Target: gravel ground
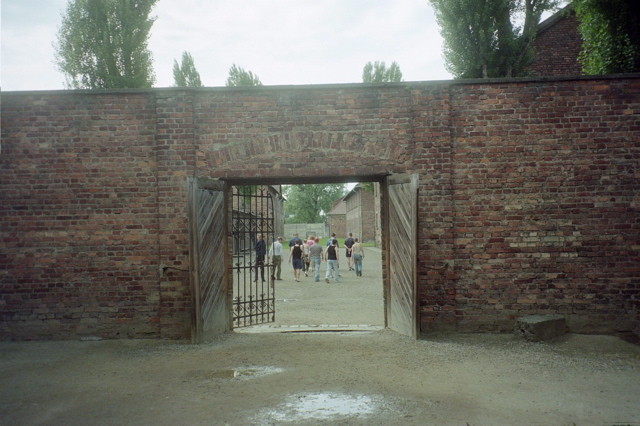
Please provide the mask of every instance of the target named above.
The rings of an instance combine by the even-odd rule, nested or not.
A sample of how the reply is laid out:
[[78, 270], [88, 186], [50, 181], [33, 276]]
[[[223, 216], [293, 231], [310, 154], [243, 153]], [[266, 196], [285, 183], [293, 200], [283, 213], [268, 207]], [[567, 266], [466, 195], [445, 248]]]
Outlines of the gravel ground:
[[372, 332], [312, 333], [230, 333], [210, 343], [196, 346], [151, 340], [85, 341], [0, 343], [0, 423], [8, 425], [129, 424], [151, 425], [250, 424], [449, 425], [603, 425], [640, 423], [640, 348], [612, 337], [568, 335], [553, 343], [529, 343], [508, 335], [463, 335], [413, 341], [388, 330]]
[[[312, 326], [317, 329], [335, 329], [337, 325], [344, 325], [377, 328], [383, 328], [384, 322], [383, 289], [382, 282], [381, 253], [379, 249], [366, 247], [363, 265], [363, 273], [361, 277], [356, 276], [354, 271], [349, 271], [345, 257], [340, 258], [340, 275], [338, 284], [332, 279], [329, 284], [325, 282], [326, 262], [321, 264], [320, 282], [315, 282], [312, 272], [306, 278], [303, 273], [300, 282], [295, 282], [290, 264], [283, 266], [282, 281], [276, 281], [276, 313], [275, 324], [266, 327], [285, 328]], [[255, 331], [262, 331], [265, 327], [258, 327]], [[341, 249], [340, 256], [345, 253]]]
[[[226, 334], [202, 345], [156, 340], [140, 340], [37, 342], [0, 342], [0, 425], [57, 425], [80, 424], [113, 425], [253, 425], [282, 424], [401, 425], [590, 425], [640, 424], [640, 348], [610, 336], [567, 335], [548, 343], [530, 343], [510, 335], [459, 335], [433, 336], [415, 341], [388, 330], [382, 330], [381, 285], [374, 277], [373, 258], [363, 280], [343, 273], [343, 284], [314, 283], [311, 279], [279, 281], [277, 299], [282, 299], [277, 324]], [[367, 307], [361, 296], [368, 290], [379, 296]], [[343, 323], [345, 332], [304, 332], [308, 329], [330, 330]]]

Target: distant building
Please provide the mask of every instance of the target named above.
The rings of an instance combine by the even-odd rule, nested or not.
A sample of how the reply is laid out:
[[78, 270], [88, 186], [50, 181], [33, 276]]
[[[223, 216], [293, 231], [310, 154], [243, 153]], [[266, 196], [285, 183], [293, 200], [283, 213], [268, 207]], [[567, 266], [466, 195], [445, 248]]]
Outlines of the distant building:
[[532, 76], [573, 76], [582, 74], [582, 66], [577, 59], [582, 49], [582, 37], [578, 30], [579, 23], [574, 9], [570, 4], [539, 24], [536, 38], [534, 42], [534, 48], [536, 59], [529, 69]]
[[344, 237], [346, 230], [346, 204], [343, 197], [339, 199], [334, 201], [332, 208], [327, 214], [327, 223], [329, 231], [329, 236], [334, 233], [339, 237]]
[[373, 192], [364, 188], [358, 184], [343, 198], [346, 205], [346, 231], [344, 235], [352, 233], [354, 237], [358, 237], [361, 242], [376, 242], [376, 217], [374, 205], [375, 203], [375, 197]]

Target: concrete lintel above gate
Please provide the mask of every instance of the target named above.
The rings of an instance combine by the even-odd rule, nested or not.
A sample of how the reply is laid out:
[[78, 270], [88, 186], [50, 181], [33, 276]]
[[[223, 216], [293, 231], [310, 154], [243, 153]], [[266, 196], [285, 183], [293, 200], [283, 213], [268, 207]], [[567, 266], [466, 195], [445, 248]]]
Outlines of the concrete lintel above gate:
[[309, 184], [332, 183], [368, 182], [378, 182], [385, 178], [388, 174], [375, 175], [375, 174], [341, 176], [319, 174], [312, 176], [274, 176], [266, 177], [262, 176], [258, 177], [227, 177], [221, 180], [226, 180], [229, 184], [234, 185], [262, 184], [266, 185]]
[[197, 187], [200, 189], [205, 189], [216, 190], [220, 191], [224, 189], [225, 181], [216, 179], [206, 178], [200, 177], [196, 177]]

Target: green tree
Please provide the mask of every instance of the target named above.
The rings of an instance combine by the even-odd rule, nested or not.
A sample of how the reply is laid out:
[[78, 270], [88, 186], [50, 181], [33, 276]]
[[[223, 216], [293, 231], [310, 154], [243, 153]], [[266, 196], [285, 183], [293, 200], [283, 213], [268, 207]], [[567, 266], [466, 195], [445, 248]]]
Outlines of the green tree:
[[175, 59], [173, 67], [174, 85], [178, 87], [202, 87], [202, 85], [199, 72], [196, 69], [193, 58], [189, 52], [183, 51], [181, 66]]
[[583, 39], [583, 50], [579, 58], [583, 66], [583, 71], [587, 74], [606, 74], [640, 72], [640, 2], [636, 0], [574, 0], [573, 4], [579, 20], [579, 30]]
[[366, 190], [372, 193], [375, 193], [374, 184], [373, 182], [362, 182], [358, 184], [361, 187], [365, 190]]
[[54, 42], [55, 61], [60, 71], [65, 74], [66, 86], [75, 89], [120, 88], [147, 88], [152, 86], [155, 81], [151, 53], [147, 48], [149, 33], [155, 19], [148, 16], [158, 0], [70, 0], [62, 17], [62, 22], [57, 35], [57, 42]]
[[345, 195], [345, 184], [306, 184], [284, 187], [283, 190], [286, 200], [284, 206], [285, 223], [320, 223], [326, 221], [326, 214], [331, 210], [333, 201], [334, 201]]
[[242, 68], [237, 66], [238, 65], [233, 64], [229, 71], [229, 75], [226, 81], [226, 87], [247, 86], [263, 86], [259, 78], [250, 71], [246, 71]]
[[[555, 9], [558, 0], [429, 0], [434, 9], [444, 43], [444, 55], [446, 68], [456, 78], [485, 78], [514, 77], [526, 75], [528, 65], [533, 61], [533, 46], [540, 18], [543, 12]], [[515, 25], [520, 22], [521, 26]]]
[[364, 83], [400, 82], [402, 81], [402, 73], [399, 66], [395, 61], [387, 68], [384, 61], [380, 62], [376, 61], [375, 63], [367, 62], [364, 67], [362, 77]]

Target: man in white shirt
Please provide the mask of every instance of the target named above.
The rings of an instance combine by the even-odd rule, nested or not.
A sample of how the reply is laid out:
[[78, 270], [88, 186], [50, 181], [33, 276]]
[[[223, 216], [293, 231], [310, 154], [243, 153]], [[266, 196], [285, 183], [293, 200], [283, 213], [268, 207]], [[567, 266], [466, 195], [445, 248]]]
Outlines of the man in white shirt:
[[268, 262], [272, 264], [272, 277], [277, 280], [282, 280], [281, 275], [282, 251], [282, 243], [283, 239], [280, 235], [272, 245], [269, 251], [268, 258]]

